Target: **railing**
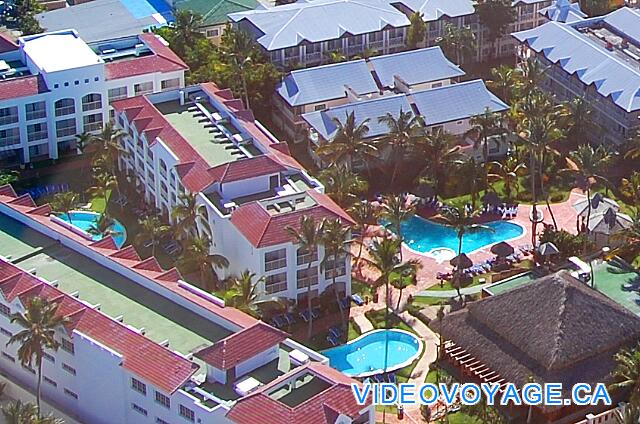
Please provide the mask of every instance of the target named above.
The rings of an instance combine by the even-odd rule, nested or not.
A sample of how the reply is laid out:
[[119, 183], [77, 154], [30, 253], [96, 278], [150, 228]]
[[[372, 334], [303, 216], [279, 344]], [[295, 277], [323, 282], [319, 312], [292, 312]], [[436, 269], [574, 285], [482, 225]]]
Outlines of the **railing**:
[[305, 61], [307, 62], [311, 62], [320, 61], [322, 57], [321, 53], [319, 52], [315, 53], [305, 54]]
[[30, 133], [28, 133], [27, 137], [29, 142], [45, 139], [48, 137], [48, 131], [44, 130], [46, 131], [41, 131]]
[[398, 36], [400, 37], [396, 37], [390, 38], [389, 43], [391, 45], [395, 46], [404, 44], [404, 36]]
[[18, 115], [16, 114], [17, 115], [12, 115], [0, 117], [0, 125], [6, 125], [18, 122]]
[[384, 44], [384, 40], [379, 40], [381, 41], [370, 41], [368, 44], [369, 48], [372, 49], [379, 49], [383, 48]]

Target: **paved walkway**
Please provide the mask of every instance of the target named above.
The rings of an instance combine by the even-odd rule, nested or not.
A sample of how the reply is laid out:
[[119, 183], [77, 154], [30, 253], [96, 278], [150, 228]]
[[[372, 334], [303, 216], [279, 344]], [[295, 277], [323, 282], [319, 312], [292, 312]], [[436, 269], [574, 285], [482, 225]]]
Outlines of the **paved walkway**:
[[[423, 296], [443, 298], [450, 298], [458, 296], [458, 292], [455, 290], [423, 290], [415, 293], [414, 296]], [[490, 286], [492, 283], [484, 283], [486, 284], [481, 284], [470, 287], [465, 287], [460, 290], [462, 295], [468, 295], [480, 293], [484, 288]]]
[[360, 330], [361, 334], [371, 331], [374, 329], [373, 325], [365, 315], [363, 311], [362, 313], [351, 314], [351, 316]]

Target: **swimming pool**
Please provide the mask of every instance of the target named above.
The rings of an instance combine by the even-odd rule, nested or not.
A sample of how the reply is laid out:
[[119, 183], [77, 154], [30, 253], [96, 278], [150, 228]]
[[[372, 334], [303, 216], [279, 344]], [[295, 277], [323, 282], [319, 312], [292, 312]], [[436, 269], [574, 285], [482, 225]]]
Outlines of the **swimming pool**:
[[385, 340], [388, 344], [388, 350], [386, 372], [392, 371], [407, 367], [422, 354], [423, 344], [416, 336], [406, 331], [395, 329], [384, 330], [384, 329], [370, 331], [344, 345], [329, 349], [322, 352], [330, 361], [330, 366], [351, 377], [364, 377], [384, 372]]
[[[452, 227], [437, 223], [415, 215], [401, 224], [405, 244], [413, 250], [422, 253], [429, 253], [437, 259], [450, 259], [456, 255], [458, 250], [458, 240], [456, 232]], [[493, 221], [482, 225], [493, 228], [494, 232], [483, 228], [479, 232], [464, 234], [462, 248], [462, 253], [469, 253], [498, 242], [504, 241], [519, 237], [524, 233], [524, 229], [519, 225], [508, 221]]]
[[[60, 214], [58, 217], [62, 220], [86, 232], [99, 221], [100, 214], [95, 212], [88, 212], [74, 211], [69, 213], [71, 216], [71, 221], [67, 214]], [[118, 248], [122, 247], [124, 245], [127, 236], [125, 227], [118, 221], [114, 219], [114, 223], [111, 229], [118, 234], [113, 235], [113, 238]], [[102, 235], [93, 235], [92, 239], [96, 241], [103, 239]]]

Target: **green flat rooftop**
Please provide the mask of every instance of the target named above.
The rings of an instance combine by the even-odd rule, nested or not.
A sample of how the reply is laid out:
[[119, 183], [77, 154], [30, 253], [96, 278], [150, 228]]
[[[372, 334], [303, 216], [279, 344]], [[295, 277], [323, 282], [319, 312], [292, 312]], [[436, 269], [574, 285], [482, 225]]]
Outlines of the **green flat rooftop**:
[[208, 164], [209, 166], [214, 167], [246, 157], [222, 132], [221, 130], [214, 126], [204, 126], [212, 124], [204, 117], [200, 116], [196, 116], [196, 112], [187, 110], [192, 105], [186, 104], [181, 106], [178, 101], [172, 101], [168, 102], [158, 103], [154, 105], [163, 115], [172, 126], [179, 132]]
[[640, 316], [640, 305], [635, 301], [640, 299], [640, 295], [637, 290], [623, 290], [623, 284], [637, 284], [640, 288], [640, 274], [621, 263], [615, 260], [613, 261], [601, 263], [594, 265], [594, 283], [596, 289], [605, 295], [634, 313]]
[[[0, 256], [12, 255], [17, 265], [26, 270], [35, 269], [37, 275], [49, 281], [57, 281], [59, 289], [68, 294], [78, 293], [78, 298], [93, 305], [99, 304], [102, 312], [112, 317], [123, 316], [123, 324], [145, 329], [145, 335], [156, 342], [169, 341], [169, 348], [187, 354], [213, 343], [231, 334], [228, 330], [194, 313], [131, 281], [85, 257], [24, 226], [11, 218], [0, 214]], [[25, 251], [28, 246], [32, 250], [20, 259], [16, 253]]]
[[513, 276], [483, 289], [493, 295], [498, 295], [512, 290], [523, 286], [528, 284], [535, 279], [534, 273], [530, 271], [524, 273]]

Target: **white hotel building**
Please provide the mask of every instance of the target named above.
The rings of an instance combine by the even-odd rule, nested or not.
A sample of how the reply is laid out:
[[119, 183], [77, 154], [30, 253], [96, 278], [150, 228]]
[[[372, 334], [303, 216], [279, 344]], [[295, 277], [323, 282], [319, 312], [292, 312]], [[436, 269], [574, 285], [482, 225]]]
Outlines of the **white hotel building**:
[[88, 44], [83, 41], [73, 29], [21, 37], [16, 44], [5, 38], [0, 39], [0, 166], [16, 166], [31, 162], [57, 158], [65, 154], [76, 153], [75, 144], [76, 135], [86, 132], [97, 132], [109, 118], [109, 103], [114, 100], [184, 86], [185, 63], [171, 51], [163, 40], [152, 34], [148, 34]]
[[288, 424], [302, 422], [325, 424], [374, 424], [374, 407], [357, 405], [350, 388], [351, 379], [327, 366], [327, 358], [289, 339], [287, 334], [226, 305], [223, 301], [184, 282], [176, 269], [162, 270], [154, 258], [141, 260], [132, 247], [118, 249], [111, 237], [95, 242], [54, 217], [48, 205], [37, 207], [28, 194], [18, 197], [10, 186], [0, 187], [0, 373], [14, 383], [33, 391], [37, 381], [35, 369], [21, 365], [17, 355], [18, 344], [7, 345], [8, 339], [22, 328], [10, 322], [10, 314], [24, 312], [29, 300], [37, 296], [57, 304], [59, 314], [68, 319], [54, 336], [62, 344], [58, 351], [47, 351], [43, 363], [42, 396], [52, 406], [82, 423], [101, 424], [173, 424], [188, 423], [211, 424]]
[[306, 297], [307, 282], [311, 281], [314, 297], [331, 288], [335, 277], [337, 291], [346, 296], [350, 295], [351, 262], [347, 256], [328, 261], [324, 269], [319, 266], [324, 257], [324, 250], [321, 245], [316, 258], [299, 249], [285, 229], [289, 226], [298, 228], [302, 216], [313, 216], [317, 220], [338, 218], [345, 225], [353, 224], [351, 218], [325, 194], [323, 185], [308, 174], [290, 154], [287, 145], [276, 140], [228, 90], [220, 90], [212, 83], [197, 86], [122, 100], [113, 103], [116, 113], [116, 123], [126, 134], [122, 144], [129, 154], [120, 158], [120, 166], [136, 184], [148, 203], [153, 204], [167, 216], [179, 200], [179, 195], [184, 192], [195, 193], [202, 213], [197, 226], [198, 232], [212, 241], [211, 252], [224, 255], [231, 263], [228, 269], [218, 270], [221, 278], [240, 273], [246, 269], [266, 278], [259, 288], [260, 295], [266, 297], [278, 296], [296, 300]]

